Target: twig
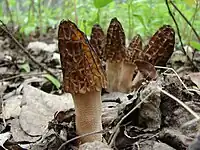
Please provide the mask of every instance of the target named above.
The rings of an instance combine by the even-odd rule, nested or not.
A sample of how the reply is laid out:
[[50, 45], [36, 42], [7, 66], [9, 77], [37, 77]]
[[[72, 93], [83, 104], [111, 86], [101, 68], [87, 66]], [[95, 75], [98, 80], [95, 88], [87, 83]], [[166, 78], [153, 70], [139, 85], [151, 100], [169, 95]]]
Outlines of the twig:
[[71, 142], [80, 138], [92, 135], [97, 134], [102, 134], [100, 133], [106, 134], [104, 133], [108, 132], [108, 130], [103, 130], [99, 131], [96, 131], [88, 133], [78, 136], [76, 136], [76, 137], [69, 140], [62, 144], [58, 149], [59, 150], [60, 150], [66, 145]]
[[155, 68], [160, 69], [166, 69], [166, 71], [169, 70], [173, 71], [175, 75], [181, 83], [186, 90], [190, 92], [198, 92], [196, 93], [200, 92], [200, 90], [195, 89], [191, 89], [187, 87], [183, 81], [181, 79], [177, 72], [172, 68], [165, 67], [159, 66], [155, 66]]
[[151, 139], [159, 135], [160, 133], [159, 132], [155, 134], [147, 138], [148, 139], [144, 139], [140, 141], [139, 140], [139, 144], [146, 141]]
[[[9, 77], [1, 79], [0, 82], [11, 80], [19, 77], [24, 77], [33, 76], [37, 76], [47, 74], [49, 74], [45, 72], [41, 72], [39, 73], [32, 73], [20, 74]], [[56, 71], [55, 74], [61, 73], [61, 71]]]
[[155, 66], [155, 68], [160, 69], [164, 69], [173, 71], [179, 80], [186, 90], [188, 90], [188, 88], [187, 87], [181, 79], [180, 77], [177, 73], [173, 68], [164, 67], [160, 66]]
[[190, 113], [197, 119], [200, 119], [200, 116], [196, 113], [189, 107], [180, 100], [166, 91], [161, 89], [160, 87], [157, 87], [158, 89], [159, 90], [163, 93], [171, 98], [177, 102], [182, 106]]
[[174, 3], [170, 0], [169, 1], [172, 5], [179, 13], [187, 23], [189, 25], [193, 31], [195, 35], [199, 41], [200, 43], [200, 37], [197, 32], [194, 28], [192, 24], [190, 22], [185, 16]]
[[113, 132], [110, 136], [108, 142], [109, 146], [112, 146], [116, 138], [117, 134], [119, 130], [119, 128], [122, 122], [134, 111], [135, 111], [135, 109], [139, 107], [143, 102], [147, 100], [147, 98], [155, 91], [151, 91], [144, 99], [140, 99], [142, 100], [130, 111], [123, 117], [122, 118], [117, 124], [113, 131]]
[[40, 64], [42, 63], [37, 62], [31, 54], [20, 44], [17, 40], [9, 31], [7, 27], [3, 22], [3, 21], [0, 20], [0, 21], [3, 26], [4, 27], [0, 26], [0, 27], [3, 31], [7, 33], [7, 34], [17, 45], [27, 56], [30, 60], [42, 69], [46, 71], [48, 73], [56, 78], [57, 78], [48, 68], [42, 65]]
[[184, 48], [182, 40], [180, 33], [179, 27], [174, 16], [171, 11], [170, 7], [169, 6], [168, 0], [165, 0], [167, 8], [168, 8], [168, 11], [174, 22], [177, 30], [178, 35], [181, 45], [183, 53], [184, 53], [189, 61], [193, 66], [195, 69], [199, 71], [198, 67], [196, 66], [187, 54]]
[[193, 125], [200, 120], [200, 119], [195, 118], [187, 122], [180, 126], [182, 127], [179, 128], [184, 128], [190, 125]]

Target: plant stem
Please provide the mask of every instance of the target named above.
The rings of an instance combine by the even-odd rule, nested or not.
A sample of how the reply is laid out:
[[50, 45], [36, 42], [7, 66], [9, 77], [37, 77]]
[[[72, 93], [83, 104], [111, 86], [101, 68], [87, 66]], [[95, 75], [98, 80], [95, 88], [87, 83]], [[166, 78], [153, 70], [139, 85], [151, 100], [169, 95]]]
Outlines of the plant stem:
[[84, 18], [83, 23], [84, 29], [84, 33], [88, 33], [87, 32], [86, 20]]
[[195, 70], [199, 71], [198, 67], [195, 65], [191, 59], [187, 54], [184, 48], [182, 40], [180, 33], [179, 27], [177, 22], [174, 16], [171, 11], [170, 7], [169, 6], [168, 0], [165, 0], [165, 1], [168, 11], [174, 22], [176, 27], [178, 36], [181, 44], [182, 51], [192, 65], [195, 69]]
[[[41, 5], [41, 0], [38, 0], [38, 17], [39, 25], [39, 29], [40, 33], [43, 31], [42, 22], [42, 18]], [[40, 34], [40, 35], [41, 35], [42, 34]]]
[[200, 37], [197, 32], [194, 28], [192, 24], [190, 22], [185, 16], [174, 3], [170, 0], [171, 1], [169, 1], [172, 5], [178, 12], [183, 18], [191, 28], [193, 31], [195, 35], [199, 41], [200, 43]]
[[100, 11], [101, 13], [100, 8], [98, 8], [97, 15], [97, 23], [100, 24]]
[[7, 0], [5, 0], [7, 12], [9, 14], [11, 25], [12, 23], [12, 31], [14, 26], [13, 18], [10, 8], [9, 1]]
[[78, 24], [78, 20], [77, 11], [76, 4], [77, 6], [76, 0], [74, 0], [74, 8], [75, 18], [75, 22], [77, 26]]
[[131, 6], [129, 2], [128, 4], [128, 25], [129, 23], [128, 32], [128, 40], [131, 40], [131, 11], [130, 13]]

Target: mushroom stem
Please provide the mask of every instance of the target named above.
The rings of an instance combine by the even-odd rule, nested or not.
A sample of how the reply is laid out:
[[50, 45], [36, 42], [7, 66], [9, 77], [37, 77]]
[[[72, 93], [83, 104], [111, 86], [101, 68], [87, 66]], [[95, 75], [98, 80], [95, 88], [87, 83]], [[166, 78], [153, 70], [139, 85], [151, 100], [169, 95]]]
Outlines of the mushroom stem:
[[135, 68], [136, 70], [136, 65], [128, 63], [125, 63], [124, 61], [121, 75], [119, 90], [119, 91], [125, 93], [129, 93], [131, 89], [132, 85], [132, 81], [134, 73]]
[[107, 88], [108, 92], [115, 92], [119, 91], [119, 88], [121, 75], [123, 63], [123, 61], [117, 62], [113, 62], [107, 61], [106, 64], [106, 71], [108, 84]]
[[[73, 94], [74, 103], [75, 105], [76, 123], [76, 130], [78, 135], [82, 135], [88, 133], [102, 130], [101, 115], [101, 104], [102, 106], [101, 97], [101, 92], [99, 91], [93, 91], [91, 92], [87, 92], [84, 94], [79, 94], [81, 93], [75, 94]], [[82, 143], [96, 141], [94, 140], [101, 141], [102, 139], [102, 134], [95, 134], [90, 136], [82, 137], [80, 140]]]
[[138, 71], [133, 81], [132, 82], [132, 88], [137, 89], [139, 88], [144, 80], [144, 75], [139, 71]]

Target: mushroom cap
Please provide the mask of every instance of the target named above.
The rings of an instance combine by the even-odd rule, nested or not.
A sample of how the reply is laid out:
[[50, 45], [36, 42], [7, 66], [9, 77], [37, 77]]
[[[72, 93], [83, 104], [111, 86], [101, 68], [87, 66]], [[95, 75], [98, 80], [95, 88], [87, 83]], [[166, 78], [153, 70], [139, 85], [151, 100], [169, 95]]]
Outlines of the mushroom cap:
[[141, 59], [142, 60], [144, 56], [144, 52], [142, 50], [142, 39], [140, 35], [138, 34], [135, 36], [134, 36], [129, 45], [126, 51], [126, 55], [125, 60], [126, 63], [134, 64], [134, 61], [138, 59]]
[[154, 65], [160, 65], [162, 66], [166, 65], [166, 64], [168, 60], [171, 56], [173, 52], [174, 48], [175, 40], [175, 32], [173, 28], [169, 25], [164, 25], [153, 35], [149, 42], [145, 47], [144, 50], [145, 56], [144, 60], [149, 62]]
[[156, 79], [157, 77], [157, 73], [155, 67], [150, 63], [146, 61], [140, 60], [136, 60], [135, 63], [137, 67], [137, 68], [141, 73], [144, 77], [145, 78], [148, 80]]
[[124, 60], [125, 56], [125, 34], [123, 28], [121, 24], [117, 19], [118, 18], [113, 18], [111, 21], [107, 31], [107, 34], [105, 46], [105, 51], [104, 55], [105, 59], [110, 61], [113, 62], [119, 62], [123, 60]]
[[87, 92], [94, 91], [99, 91], [103, 88], [105, 88], [107, 83], [105, 73], [101, 65], [100, 60], [97, 55], [97, 53], [94, 49], [90, 44], [87, 38], [83, 32], [79, 30], [77, 26], [72, 22], [69, 20], [66, 21], [64, 20], [60, 22], [58, 33], [58, 45], [60, 53], [62, 69], [63, 73], [63, 79], [64, 91], [66, 92], [73, 93], [71, 94], [79, 93], [83, 94]]
[[91, 33], [90, 42], [90, 43], [92, 46], [96, 51], [99, 57], [102, 58], [103, 56], [102, 57], [103, 53], [103, 49], [104, 45], [105, 35], [100, 25], [98, 24], [94, 24], [96, 25], [93, 25]]

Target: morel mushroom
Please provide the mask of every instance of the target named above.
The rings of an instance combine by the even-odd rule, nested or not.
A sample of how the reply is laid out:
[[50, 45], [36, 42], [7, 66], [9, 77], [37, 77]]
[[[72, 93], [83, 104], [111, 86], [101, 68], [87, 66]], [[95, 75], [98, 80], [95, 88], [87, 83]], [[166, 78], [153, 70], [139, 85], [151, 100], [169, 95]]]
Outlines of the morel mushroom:
[[90, 43], [96, 51], [98, 55], [100, 58], [101, 60], [103, 57], [103, 51], [105, 36], [103, 30], [100, 25], [96, 24], [94, 25], [93, 25], [90, 38]]
[[145, 47], [144, 50], [145, 56], [144, 60], [148, 61], [149, 62], [153, 65], [156, 65], [165, 66], [167, 62], [171, 56], [173, 52], [174, 48], [175, 40], [175, 32], [173, 28], [169, 25], [165, 25], [160, 28], [159, 29], [152, 37], [149, 42]]
[[[91, 132], [98, 131], [102, 129], [101, 116], [101, 89], [106, 87], [106, 78], [104, 73], [99, 59], [96, 52], [90, 44], [87, 38], [83, 32], [79, 30], [77, 26], [73, 22], [69, 21], [61, 21], [58, 32], [58, 45], [60, 53], [62, 69], [63, 73], [63, 83], [64, 91], [72, 94], [75, 106], [76, 126], [77, 134], [80, 135]], [[93, 135], [84, 137], [80, 139], [81, 143], [95, 141], [95, 140], [102, 141], [102, 134], [95, 134]]]
[[137, 89], [139, 86], [142, 80], [148, 77], [149, 79], [153, 79], [156, 77], [154, 65], [158, 65], [165, 66], [167, 62], [171, 56], [173, 52], [174, 48], [175, 40], [175, 33], [173, 29], [170, 25], [164, 25], [153, 35], [149, 42], [145, 47], [142, 55], [143, 59], [142, 60], [144, 61], [137, 61], [137, 63], [136, 64], [139, 71], [134, 79], [132, 88]]
[[135, 65], [135, 61], [139, 59], [143, 60], [142, 44], [142, 40], [140, 36], [141, 35], [136, 35], [132, 40], [129, 45], [127, 50], [126, 51], [126, 56], [123, 65], [121, 79], [119, 89], [120, 92], [129, 93], [131, 89], [132, 85], [132, 81], [135, 74], [136, 76], [137, 70], [137, 66]]
[[107, 34], [105, 47], [105, 51], [104, 55], [106, 60], [106, 71], [108, 82], [108, 86], [107, 90], [110, 92], [117, 91], [119, 91], [119, 88], [121, 79], [121, 74], [123, 63], [125, 56], [125, 36], [124, 31], [121, 24], [117, 19], [118, 18], [113, 18], [110, 23], [108, 30], [107, 29]]
[[131, 89], [129, 90], [137, 90], [139, 87], [140, 89], [140, 87], [145, 80], [148, 80], [149, 81], [157, 78], [157, 73], [155, 67], [150, 63], [146, 61], [141, 60], [137, 60], [136, 59], [135, 64], [137, 67], [137, 71], [138, 71], [132, 83]]

